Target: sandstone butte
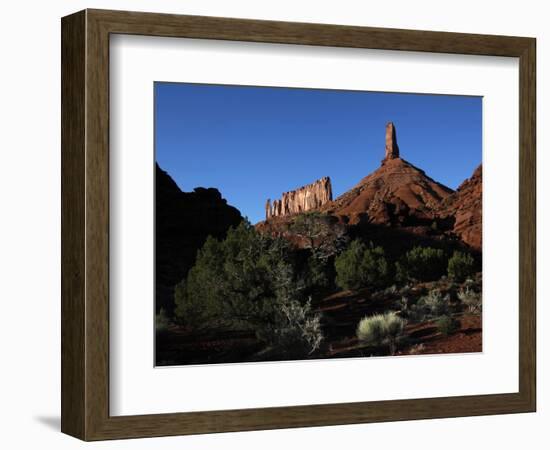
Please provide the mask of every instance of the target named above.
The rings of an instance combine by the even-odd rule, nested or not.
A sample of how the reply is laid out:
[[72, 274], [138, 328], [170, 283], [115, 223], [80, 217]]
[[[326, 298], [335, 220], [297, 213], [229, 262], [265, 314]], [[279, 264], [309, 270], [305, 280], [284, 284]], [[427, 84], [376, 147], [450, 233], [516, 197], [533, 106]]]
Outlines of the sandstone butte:
[[427, 225], [439, 222], [467, 245], [477, 250], [481, 250], [481, 209], [482, 186], [481, 165], [477, 168], [472, 177], [463, 183], [456, 192], [431, 178], [422, 170], [401, 158], [395, 125], [391, 122], [386, 125], [385, 148], [385, 156], [379, 168], [361, 180], [357, 185], [334, 200], [330, 184], [330, 178], [326, 177], [299, 189], [285, 193], [281, 199], [266, 204], [266, 216], [267, 222], [276, 217], [284, 218], [300, 212], [316, 210], [337, 217], [341, 222], [351, 225], [367, 223], [378, 225], [405, 227], [414, 232]]
[[433, 219], [436, 211], [443, 200], [453, 193], [453, 190], [435, 181], [429, 177], [420, 169], [400, 157], [394, 123], [389, 122], [386, 127], [386, 141], [385, 156], [379, 168], [364, 178], [354, 187], [323, 208], [324, 211], [340, 216], [346, 216], [351, 224], [357, 223], [363, 215], [367, 214], [370, 223], [379, 224], [385, 224], [414, 215], [417, 219]]

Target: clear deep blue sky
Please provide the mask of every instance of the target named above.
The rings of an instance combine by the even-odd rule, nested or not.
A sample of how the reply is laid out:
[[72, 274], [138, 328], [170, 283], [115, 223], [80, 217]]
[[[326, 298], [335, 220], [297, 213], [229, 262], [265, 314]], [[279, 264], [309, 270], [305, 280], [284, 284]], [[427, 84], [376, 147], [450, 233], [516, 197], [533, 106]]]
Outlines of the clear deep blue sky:
[[422, 169], [432, 178], [454, 189], [475, 170], [482, 160], [482, 97], [402, 94], [348, 91], [230, 86], [156, 82], [155, 87], [155, 141], [156, 159], [162, 169], [167, 171], [183, 191], [191, 191], [196, 187], [216, 187], [230, 204], [236, 207], [253, 223], [264, 219], [266, 198], [277, 199], [282, 193], [312, 182], [323, 176], [331, 176], [334, 197], [345, 192], [378, 167], [384, 155], [386, 122], [394, 121], [401, 157]]

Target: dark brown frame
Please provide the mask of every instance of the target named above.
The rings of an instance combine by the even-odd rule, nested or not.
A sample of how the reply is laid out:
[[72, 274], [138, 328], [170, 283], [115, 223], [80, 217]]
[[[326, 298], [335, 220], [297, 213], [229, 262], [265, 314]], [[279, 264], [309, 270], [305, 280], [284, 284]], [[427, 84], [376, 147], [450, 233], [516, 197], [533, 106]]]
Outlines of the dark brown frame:
[[[63, 432], [85, 440], [114, 439], [374, 422], [527, 412], [536, 411], [536, 335], [535, 246], [536, 242], [535, 169], [536, 122], [535, 109], [536, 40], [532, 38], [281, 22], [99, 10], [87, 10], [62, 18], [62, 414], [61, 427]], [[520, 123], [519, 153], [520, 165], [519, 241], [519, 393], [283, 407], [255, 409], [128, 416], [109, 416], [109, 60], [109, 35], [113, 33], [324, 46], [519, 57], [520, 93], [519, 111]]]

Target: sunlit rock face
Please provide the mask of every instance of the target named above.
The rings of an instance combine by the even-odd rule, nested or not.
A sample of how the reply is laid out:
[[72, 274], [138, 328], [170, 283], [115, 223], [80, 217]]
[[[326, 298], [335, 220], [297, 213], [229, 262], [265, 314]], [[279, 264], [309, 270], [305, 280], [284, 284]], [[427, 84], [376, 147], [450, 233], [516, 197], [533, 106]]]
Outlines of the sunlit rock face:
[[399, 158], [399, 148], [397, 143], [396, 130], [394, 124], [390, 121], [386, 126], [386, 132], [385, 143], [386, 141], [385, 150], [385, 157], [383, 163], [388, 160]]
[[324, 177], [314, 182], [295, 190], [283, 193], [281, 198], [272, 202], [268, 199], [265, 206], [266, 212], [266, 219], [273, 217], [282, 216], [304, 212], [316, 209], [332, 201], [332, 191], [331, 182], [329, 177]]
[[482, 247], [482, 167], [480, 164], [476, 169], [471, 177], [463, 182], [458, 188], [456, 192], [445, 200], [441, 205], [439, 215], [443, 217], [450, 217], [454, 218], [454, 225], [453, 232], [465, 243], [474, 249], [481, 251]]
[[363, 235], [366, 241], [376, 239], [388, 248], [393, 248], [396, 253], [409, 250], [413, 243], [426, 246], [437, 245], [442, 241], [481, 252], [482, 242], [482, 169], [481, 164], [468, 179], [455, 191], [431, 178], [422, 170], [404, 159], [397, 143], [396, 128], [394, 122], [388, 122], [385, 128], [385, 152], [380, 166], [361, 180], [356, 185], [333, 200], [330, 179], [326, 177], [294, 191], [283, 194], [282, 198], [272, 202], [268, 200], [265, 206], [266, 221], [257, 224], [257, 230], [273, 235], [284, 236], [293, 242], [297, 242], [290, 229], [295, 218], [293, 214], [308, 211], [318, 211], [321, 215], [334, 218], [358, 235]]

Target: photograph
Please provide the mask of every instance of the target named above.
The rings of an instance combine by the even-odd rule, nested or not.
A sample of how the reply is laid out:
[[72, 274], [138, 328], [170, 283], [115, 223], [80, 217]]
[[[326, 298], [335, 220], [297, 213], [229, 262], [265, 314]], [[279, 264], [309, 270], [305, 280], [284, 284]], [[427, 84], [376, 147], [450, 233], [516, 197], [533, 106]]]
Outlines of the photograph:
[[482, 97], [243, 86], [155, 82], [155, 340], [155, 362], [157, 366], [473, 352], [482, 352], [482, 135]]
[[474, 96], [164, 82], [154, 82], [155, 260], [154, 316], [155, 366], [170, 366], [449, 354], [482, 352], [482, 155], [483, 97]]

